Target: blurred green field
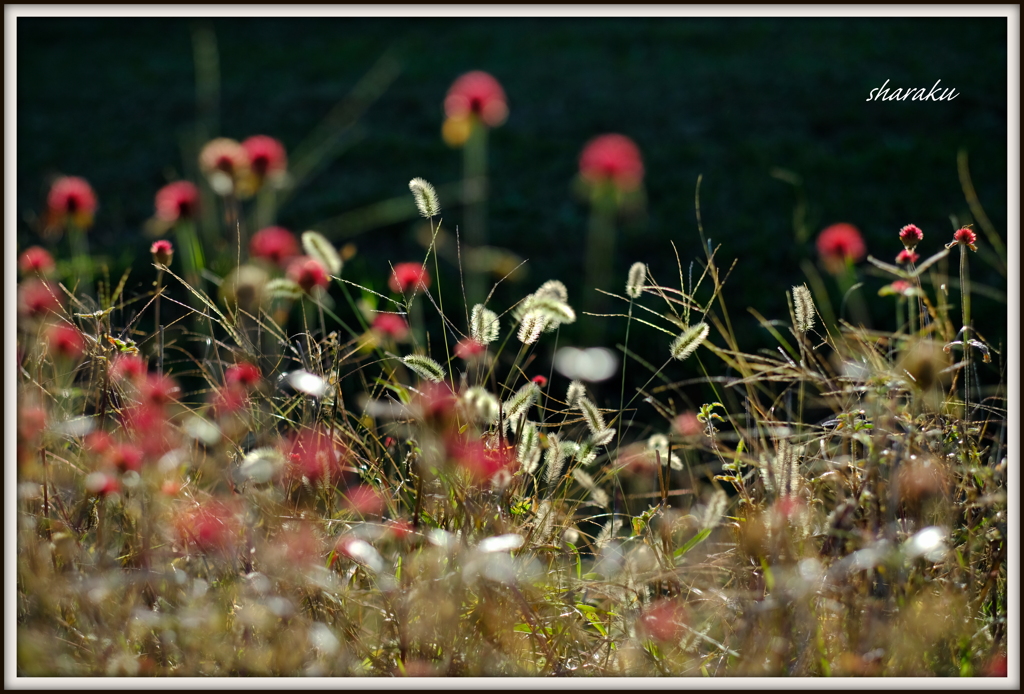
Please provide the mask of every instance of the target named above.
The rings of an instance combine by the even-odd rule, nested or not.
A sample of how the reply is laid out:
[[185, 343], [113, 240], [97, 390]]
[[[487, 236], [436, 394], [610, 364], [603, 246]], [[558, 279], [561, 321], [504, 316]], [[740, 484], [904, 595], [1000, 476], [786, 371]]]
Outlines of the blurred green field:
[[[36, 241], [30, 220], [42, 207], [48, 179], [57, 172], [85, 176], [101, 198], [92, 250], [111, 256], [115, 270], [149, 257], [140, 229], [152, 212], [152, 195], [165, 181], [190, 169], [181, 147], [193, 136], [197, 113], [192, 31], [207, 25], [217, 38], [220, 86], [217, 135], [239, 138], [266, 132], [295, 149], [387, 50], [397, 56], [402, 72], [359, 121], [358, 134], [280, 210], [280, 223], [294, 230], [327, 229], [328, 219], [407, 192], [406, 181], [419, 175], [440, 186], [459, 180], [462, 154], [441, 142], [442, 98], [453, 79], [470, 68], [488, 70], [504, 84], [510, 103], [510, 120], [491, 134], [490, 241], [529, 259], [529, 276], [520, 286], [506, 285], [496, 297], [507, 306], [551, 276], [566, 280], [573, 298], [583, 292], [579, 262], [587, 226], [587, 208], [571, 194], [578, 153], [589, 137], [619, 131], [637, 140], [646, 161], [647, 214], [620, 234], [615, 268], [623, 282], [630, 263], [643, 259], [666, 285], [679, 276], [670, 242], [675, 243], [685, 263], [702, 257], [694, 215], [694, 187], [700, 174], [703, 228], [720, 250], [719, 265], [739, 259], [725, 294], [738, 330], [756, 346], [764, 333], [745, 311], [750, 305], [769, 318], [788, 318], [784, 291], [805, 279], [798, 262], [813, 257], [813, 235], [825, 225], [846, 220], [863, 229], [870, 253], [890, 262], [900, 247], [895, 232], [911, 221], [925, 230], [924, 254], [931, 254], [952, 237], [951, 214], [961, 223], [972, 221], [957, 174], [957, 151], [965, 149], [981, 204], [1005, 240], [1007, 193], [1007, 24], [1005, 19], [733, 19], [719, 18], [551, 19], [239, 19], [25, 19], [18, 19], [17, 186], [19, 248]], [[389, 263], [423, 257], [410, 219], [353, 235], [360, 252], [345, 272], [349, 279], [383, 284]], [[869, 91], [889, 79], [891, 87], [929, 87], [939, 79], [961, 95], [952, 102], [865, 102]], [[1005, 338], [1006, 303], [980, 296], [975, 303], [976, 324], [995, 345]], [[864, 289], [880, 327], [892, 327], [891, 303], [874, 296], [884, 279], [870, 276]], [[1005, 278], [972, 258], [972, 279], [1005, 294]], [[807, 242], [794, 240], [793, 212], [799, 193], [806, 201]], [[443, 211], [446, 228], [458, 226], [463, 212], [456, 204]], [[779, 167], [803, 180], [800, 190], [770, 174]], [[137, 262], [131, 286], [147, 288], [147, 269]]]

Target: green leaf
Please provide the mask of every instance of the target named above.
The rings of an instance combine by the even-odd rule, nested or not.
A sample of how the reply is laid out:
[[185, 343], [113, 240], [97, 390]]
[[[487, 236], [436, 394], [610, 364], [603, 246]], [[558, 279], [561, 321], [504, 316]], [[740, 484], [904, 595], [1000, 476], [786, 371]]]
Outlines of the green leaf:
[[677, 559], [684, 555], [694, 547], [708, 537], [709, 537], [713, 529], [711, 528], [706, 528], [698, 533], [681, 547], [674, 552], [673, 556]]

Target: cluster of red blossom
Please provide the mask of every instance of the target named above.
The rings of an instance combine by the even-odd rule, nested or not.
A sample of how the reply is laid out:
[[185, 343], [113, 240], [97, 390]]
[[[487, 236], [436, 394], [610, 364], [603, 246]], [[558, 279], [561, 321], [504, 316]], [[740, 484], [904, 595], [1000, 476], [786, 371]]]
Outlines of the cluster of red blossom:
[[[826, 268], [833, 273], [841, 272], [850, 263], [858, 262], [866, 256], [866, 246], [859, 230], [853, 225], [846, 223], [838, 223], [825, 228], [819, 235], [816, 242], [817, 250]], [[923, 233], [917, 225], [909, 224], [900, 229], [899, 237], [904, 247], [896, 256], [896, 263], [900, 265], [913, 265], [921, 258], [915, 249], [923, 238]], [[957, 245], [962, 245], [974, 251], [977, 238], [975, 233], [967, 227], [962, 227], [955, 232], [953, 241], [947, 244], [947, 248]], [[909, 283], [899, 281], [891, 286], [895, 287], [901, 282], [909, 289]]]

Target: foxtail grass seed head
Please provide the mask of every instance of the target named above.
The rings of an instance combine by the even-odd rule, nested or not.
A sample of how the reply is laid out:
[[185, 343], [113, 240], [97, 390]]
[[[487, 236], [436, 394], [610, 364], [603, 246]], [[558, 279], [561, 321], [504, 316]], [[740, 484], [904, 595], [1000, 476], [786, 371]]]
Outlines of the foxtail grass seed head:
[[717, 526], [726, 510], [728, 498], [725, 492], [721, 490], [716, 490], [707, 503], [702, 514], [700, 521], [702, 529], [708, 529]]
[[547, 298], [562, 302], [567, 302], [568, 298], [568, 293], [564, 284], [558, 280], [549, 280], [544, 283], [533, 295], [540, 298]]
[[470, 329], [472, 338], [482, 344], [489, 344], [498, 338], [500, 329], [500, 325], [499, 318], [495, 312], [486, 308], [481, 304], [476, 304], [472, 310], [470, 320]]
[[268, 282], [265, 287], [265, 291], [267, 296], [272, 299], [277, 299], [296, 300], [302, 297], [304, 292], [300, 286], [293, 280], [286, 278], [276, 278]]
[[482, 386], [475, 386], [468, 389], [462, 396], [463, 402], [470, 415], [478, 421], [488, 424], [495, 423], [499, 415], [499, 400]]
[[539, 338], [545, 327], [545, 322], [544, 318], [537, 314], [530, 313], [523, 317], [516, 337], [524, 344], [527, 345], [535, 343]]
[[327, 269], [330, 274], [335, 276], [340, 275], [343, 264], [342, 259], [332, 244], [320, 233], [311, 230], [303, 232], [301, 238], [302, 246], [308, 256], [318, 261]]
[[598, 506], [607, 507], [609, 500], [608, 495], [597, 485], [592, 476], [577, 466], [573, 471], [573, 477], [581, 486], [590, 493], [592, 501]]
[[523, 468], [528, 474], [532, 474], [538, 466], [541, 459], [542, 451], [540, 437], [536, 425], [531, 422], [526, 422], [522, 428], [521, 436], [517, 448], [517, 454], [520, 462]]
[[606, 446], [615, 438], [616, 432], [614, 428], [606, 428], [604, 429], [593, 433], [591, 439], [592, 443], [597, 446]]
[[631, 267], [628, 274], [626, 286], [626, 295], [633, 299], [637, 299], [642, 295], [647, 272], [647, 267], [645, 263], [641, 262], [636, 262]]
[[546, 480], [549, 485], [553, 484], [559, 479], [565, 462], [566, 454], [565, 449], [557, 435], [551, 434], [547, 436], [547, 449], [545, 454], [546, 476]]
[[402, 359], [403, 363], [411, 370], [421, 377], [435, 383], [439, 383], [444, 380], [446, 374], [442, 366], [436, 361], [427, 356], [414, 354], [406, 356]]
[[515, 419], [527, 413], [529, 409], [537, 400], [541, 392], [539, 386], [535, 383], [529, 382], [524, 385], [508, 400], [503, 405], [503, 412], [507, 421]]
[[566, 399], [568, 407], [576, 408], [580, 399], [585, 397], [586, 393], [586, 386], [579, 380], [573, 380], [568, 387]]
[[792, 294], [794, 313], [797, 331], [804, 334], [814, 326], [815, 308], [812, 295], [806, 284], [792, 287]]
[[550, 330], [562, 324], [571, 324], [577, 319], [574, 310], [566, 303], [553, 298], [533, 295], [527, 315], [536, 314], [542, 317]]
[[673, 358], [681, 361], [686, 359], [694, 353], [707, 337], [709, 332], [709, 326], [703, 322], [699, 322], [686, 330], [677, 337], [670, 345], [670, 353]]
[[413, 195], [416, 204], [421, 216], [428, 219], [438, 215], [440, 212], [440, 207], [437, 195], [433, 186], [424, 179], [418, 177], [412, 179], [409, 183], [409, 187]]
[[583, 415], [592, 434], [596, 435], [606, 429], [605, 422], [603, 416], [597, 407], [586, 397], [580, 397], [577, 401], [577, 406]]

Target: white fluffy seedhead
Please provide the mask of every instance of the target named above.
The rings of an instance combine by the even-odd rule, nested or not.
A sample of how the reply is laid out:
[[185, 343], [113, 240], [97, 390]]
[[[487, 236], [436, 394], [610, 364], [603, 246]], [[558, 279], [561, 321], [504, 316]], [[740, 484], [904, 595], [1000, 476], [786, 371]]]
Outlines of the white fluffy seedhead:
[[806, 284], [792, 287], [793, 310], [794, 309], [795, 327], [798, 332], [805, 333], [813, 327], [815, 316], [815, 308], [812, 295]]
[[301, 239], [302, 246], [307, 255], [321, 263], [331, 275], [336, 276], [340, 274], [343, 266], [342, 260], [332, 244], [320, 233], [311, 230], [303, 232]]
[[700, 322], [687, 329], [676, 338], [672, 343], [670, 347], [670, 353], [673, 358], [681, 361], [691, 356], [707, 337], [710, 329], [708, 325], [704, 322]]
[[500, 329], [500, 325], [499, 318], [495, 312], [486, 308], [481, 304], [476, 304], [472, 310], [470, 318], [470, 327], [471, 337], [478, 342], [482, 344], [489, 344], [498, 338]]
[[406, 356], [402, 360], [407, 367], [423, 378], [433, 382], [438, 383], [444, 380], [446, 374], [442, 366], [436, 361], [427, 356], [414, 354]]
[[627, 276], [626, 291], [627, 296], [633, 299], [637, 299], [642, 295], [647, 273], [647, 266], [642, 262], [636, 262], [631, 267]]
[[413, 179], [409, 183], [409, 187], [412, 193], [418, 209], [421, 215], [425, 218], [430, 218], [436, 216], [440, 213], [440, 208], [438, 198], [435, 189], [430, 183], [423, 179], [418, 177]]

